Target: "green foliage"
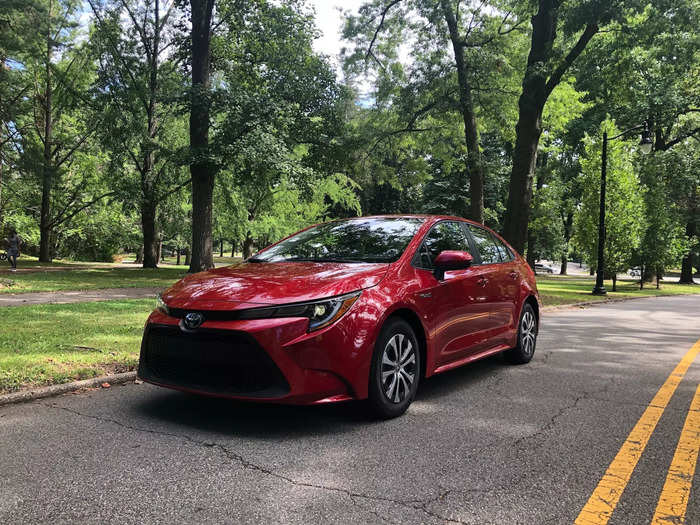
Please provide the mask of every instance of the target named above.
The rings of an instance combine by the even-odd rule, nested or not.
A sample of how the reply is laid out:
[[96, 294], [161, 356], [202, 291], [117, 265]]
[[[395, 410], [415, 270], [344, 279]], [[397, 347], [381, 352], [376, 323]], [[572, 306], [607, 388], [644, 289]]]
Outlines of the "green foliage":
[[[136, 250], [150, 227], [152, 247], [187, 248], [191, 241], [192, 206], [187, 165], [201, 157], [217, 172], [213, 206], [213, 238], [238, 245], [262, 246], [313, 222], [362, 213], [434, 213], [469, 216], [472, 176], [459, 77], [444, 7], [452, 7], [463, 43], [465, 80], [470, 87], [484, 179], [484, 222], [500, 231], [504, 218], [523, 78], [550, 73], [572, 47], [586, 24], [596, 21], [600, 29], [549, 96], [543, 112], [531, 206], [529, 250], [538, 257], [555, 259], [568, 254], [571, 229], [575, 230], [574, 246], [595, 264], [600, 145], [597, 138], [608, 113], [626, 130], [648, 120], [653, 133], [655, 152], [643, 162], [630, 153], [637, 138], [610, 143], [608, 267], [623, 268], [632, 260], [649, 268], [677, 266], [680, 257], [693, 252], [699, 265], [700, 156], [696, 138], [700, 135], [700, 57], [698, 53], [700, 6], [697, 1], [570, 1], [559, 3], [557, 35], [544, 61], [526, 70], [536, 3], [519, 1], [368, 0], [343, 18], [348, 45], [342, 54], [342, 81], [330, 58], [313, 50], [319, 30], [307, 0], [216, 0], [209, 90], [190, 94], [189, 1], [161, 1], [158, 14], [153, 0], [0, 0], [0, 225], [17, 227], [30, 254], [39, 250], [43, 183], [50, 174], [48, 227], [53, 256], [107, 261], [124, 249]], [[202, 99], [211, 114], [210, 147], [205, 151], [190, 150], [188, 114], [190, 102]], [[47, 115], [53, 119], [49, 149], [43, 147]]]
[[[608, 142], [607, 186], [606, 195], [606, 212], [605, 216], [606, 232], [604, 259], [606, 274], [614, 274], [625, 271], [630, 267], [633, 252], [639, 247], [644, 229], [644, 203], [640, 189], [639, 179], [635, 172], [632, 157], [634, 148], [633, 143], [617, 139]], [[583, 197], [580, 208], [575, 215], [574, 228], [574, 243], [590, 267], [597, 267], [598, 229], [602, 140], [598, 137], [586, 136], [584, 140], [585, 146], [585, 158], [581, 160]], [[611, 138], [619, 132], [614, 123], [608, 120], [601, 125], [600, 137], [605, 130]]]
[[683, 215], [675, 204], [669, 201], [670, 190], [669, 181], [677, 171], [677, 166], [667, 166], [667, 155], [660, 154], [654, 156], [642, 165], [642, 176], [645, 188], [644, 195], [646, 226], [639, 251], [638, 258], [640, 266], [657, 276], [662, 275], [667, 268], [679, 267], [682, 258], [689, 250], [689, 241], [686, 237]]

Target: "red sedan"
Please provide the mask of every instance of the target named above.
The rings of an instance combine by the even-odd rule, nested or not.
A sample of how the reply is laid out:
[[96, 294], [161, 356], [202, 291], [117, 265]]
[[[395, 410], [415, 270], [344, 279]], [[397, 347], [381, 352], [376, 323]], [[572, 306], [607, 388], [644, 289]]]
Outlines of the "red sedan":
[[369, 216], [314, 225], [271, 246], [238, 265], [187, 276], [160, 295], [158, 308], [150, 315], [144, 332], [138, 373], [142, 380], [161, 386], [208, 395], [249, 400], [305, 404], [367, 399], [369, 405], [379, 417], [396, 417], [407, 410], [422, 379], [502, 351], [512, 363], [528, 363], [534, 355], [539, 319], [539, 301], [534, 275], [524, 260], [499, 236], [484, 226], [454, 216]]

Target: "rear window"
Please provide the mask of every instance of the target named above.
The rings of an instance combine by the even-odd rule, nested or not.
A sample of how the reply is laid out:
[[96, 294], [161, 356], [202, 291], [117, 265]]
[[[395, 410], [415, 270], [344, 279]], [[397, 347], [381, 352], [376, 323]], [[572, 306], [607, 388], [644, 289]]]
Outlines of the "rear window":
[[501, 258], [499, 248], [491, 234], [484, 229], [468, 223], [468, 226], [480, 255], [482, 264], [492, 264], [501, 262]]

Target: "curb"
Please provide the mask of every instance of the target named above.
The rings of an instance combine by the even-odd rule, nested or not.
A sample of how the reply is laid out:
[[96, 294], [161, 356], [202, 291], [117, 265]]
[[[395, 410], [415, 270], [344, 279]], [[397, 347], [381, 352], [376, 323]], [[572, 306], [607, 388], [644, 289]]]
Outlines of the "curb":
[[2, 395], [0, 395], [0, 406], [24, 402], [58, 395], [75, 391], [84, 388], [90, 388], [99, 386], [103, 383], [108, 383], [111, 385], [122, 384], [136, 379], [136, 371], [132, 371], [123, 373], [99, 377], [56, 385], [49, 386]]

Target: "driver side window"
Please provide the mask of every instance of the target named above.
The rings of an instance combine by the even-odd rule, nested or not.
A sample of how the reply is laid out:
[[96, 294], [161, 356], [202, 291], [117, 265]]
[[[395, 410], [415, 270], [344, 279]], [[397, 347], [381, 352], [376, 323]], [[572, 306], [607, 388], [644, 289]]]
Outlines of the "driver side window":
[[446, 250], [470, 251], [469, 243], [460, 223], [453, 221], [444, 221], [435, 225], [426, 236], [417, 254], [414, 264], [420, 268], [429, 269], [433, 269], [433, 262], [439, 253]]

